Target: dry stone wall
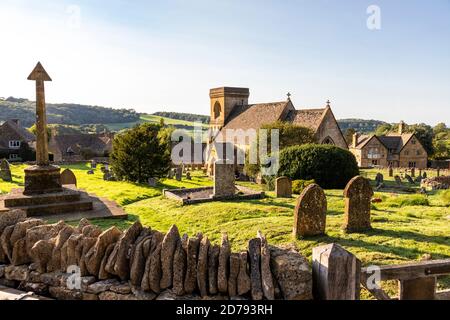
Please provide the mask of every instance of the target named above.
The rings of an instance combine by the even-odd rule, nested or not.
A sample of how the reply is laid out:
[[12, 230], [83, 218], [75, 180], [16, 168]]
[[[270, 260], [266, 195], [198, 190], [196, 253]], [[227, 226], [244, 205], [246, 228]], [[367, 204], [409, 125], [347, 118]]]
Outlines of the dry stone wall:
[[115, 227], [103, 231], [83, 218], [76, 227], [60, 222], [50, 225], [39, 219], [28, 219], [23, 211], [17, 210], [0, 214], [0, 284], [40, 295], [62, 300], [121, 300], [238, 299], [267, 300], [278, 299], [312, 299], [312, 273], [307, 260], [294, 249], [269, 246], [264, 236], [260, 234], [249, 242], [248, 251], [232, 252], [229, 238], [224, 234], [220, 245], [212, 244], [206, 236], [199, 234], [193, 237], [181, 236], [175, 225], [165, 234], [143, 226], [138, 221], [123, 232]]

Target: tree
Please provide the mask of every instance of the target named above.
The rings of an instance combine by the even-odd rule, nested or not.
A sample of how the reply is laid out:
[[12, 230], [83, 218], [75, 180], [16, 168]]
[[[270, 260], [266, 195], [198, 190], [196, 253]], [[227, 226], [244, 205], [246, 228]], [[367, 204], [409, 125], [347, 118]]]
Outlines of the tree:
[[333, 189], [343, 189], [351, 179], [359, 174], [359, 169], [354, 155], [349, 151], [335, 146], [325, 145], [308, 144], [306, 145], [289, 147], [281, 151], [279, 160], [280, 166], [277, 176], [286, 176], [293, 180], [315, 180], [322, 188]]
[[167, 173], [170, 168], [171, 161], [170, 157], [171, 151], [170, 134], [158, 124], [150, 123], [146, 123], [137, 126], [120, 134], [116, 135], [113, 142], [113, 150], [110, 157], [112, 169], [118, 179], [142, 183], [153, 177], [161, 177]]
[[23, 162], [30, 161], [35, 161], [36, 159], [36, 154], [34, 150], [30, 147], [28, 143], [24, 142], [22, 142], [19, 149], [18, 154], [21, 159]]
[[288, 147], [297, 145], [301, 145], [314, 142], [314, 133], [311, 129], [293, 124], [288, 122], [277, 121], [273, 123], [264, 125], [260, 128], [268, 130], [267, 134], [268, 140], [269, 138], [268, 144], [270, 147], [270, 142], [272, 130], [279, 130], [279, 149], [281, 150]]

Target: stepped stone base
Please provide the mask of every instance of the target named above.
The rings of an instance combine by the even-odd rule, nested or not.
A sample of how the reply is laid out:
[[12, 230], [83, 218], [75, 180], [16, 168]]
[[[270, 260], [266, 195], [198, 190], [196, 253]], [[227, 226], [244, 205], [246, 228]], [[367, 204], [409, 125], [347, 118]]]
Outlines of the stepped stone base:
[[125, 219], [128, 217], [122, 208], [118, 206], [115, 202], [86, 193], [85, 191], [79, 190], [74, 186], [64, 186], [61, 192], [33, 195], [24, 194], [23, 189], [14, 189], [10, 194], [0, 197], [0, 215], [5, 212], [15, 209], [20, 209], [25, 211], [28, 217], [39, 217], [48, 220], [59, 220], [72, 221], [79, 220], [83, 218], [91, 219], [104, 218], [116, 218]]
[[36, 165], [27, 168], [24, 170], [25, 174], [25, 189], [23, 193], [28, 195], [43, 194], [57, 192], [61, 192], [62, 190], [60, 170], [59, 166], [40, 166]]

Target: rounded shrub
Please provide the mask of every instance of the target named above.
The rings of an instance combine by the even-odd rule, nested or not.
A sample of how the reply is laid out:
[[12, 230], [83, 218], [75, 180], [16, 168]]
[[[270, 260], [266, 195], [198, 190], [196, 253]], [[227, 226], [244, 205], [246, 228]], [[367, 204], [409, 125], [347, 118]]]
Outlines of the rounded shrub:
[[307, 145], [295, 146], [286, 148], [281, 151], [279, 162], [280, 166], [278, 176], [286, 176], [294, 180], [315, 180], [322, 188], [329, 189], [343, 189], [350, 180], [359, 174], [359, 169], [355, 157], [350, 151], [334, 146], [328, 145], [306, 144]]
[[316, 183], [315, 180], [294, 180], [292, 183], [292, 192], [295, 194], [301, 194], [306, 187], [314, 183]]

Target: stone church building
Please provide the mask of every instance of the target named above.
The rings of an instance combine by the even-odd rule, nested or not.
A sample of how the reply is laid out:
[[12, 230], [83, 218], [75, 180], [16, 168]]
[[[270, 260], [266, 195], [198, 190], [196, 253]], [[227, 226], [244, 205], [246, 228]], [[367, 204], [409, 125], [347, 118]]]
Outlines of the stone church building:
[[[216, 143], [221, 142], [222, 133], [229, 129], [236, 130], [260, 129], [263, 125], [273, 123], [277, 121], [289, 122], [296, 125], [306, 127], [313, 131], [316, 142], [320, 144], [329, 144], [348, 149], [347, 144], [328, 102], [325, 107], [314, 109], [296, 109], [293, 104], [289, 94], [287, 100], [278, 102], [260, 103], [257, 104], [249, 103], [250, 92], [248, 88], [223, 87], [210, 90], [210, 111], [211, 117], [210, 128], [216, 130], [217, 133], [213, 139]], [[244, 149], [249, 147], [250, 142], [248, 138], [233, 146], [236, 148]], [[211, 164], [217, 157], [214, 150], [210, 150], [207, 163]]]

